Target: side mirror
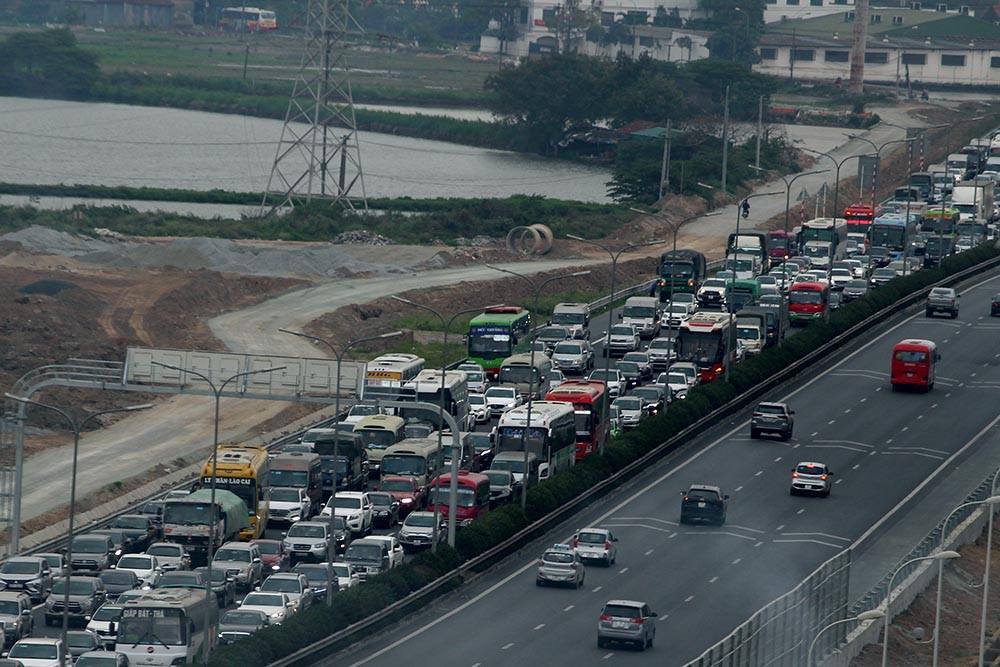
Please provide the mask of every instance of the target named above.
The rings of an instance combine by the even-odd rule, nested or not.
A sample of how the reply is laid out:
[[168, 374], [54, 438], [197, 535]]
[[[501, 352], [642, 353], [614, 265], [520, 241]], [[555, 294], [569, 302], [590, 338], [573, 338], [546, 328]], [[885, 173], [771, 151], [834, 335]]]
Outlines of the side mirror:
[[254, 587], [254, 590], [259, 592], [262, 586], [258, 585]]
[[618, 538], [614, 537], [613, 536], [611, 542], [615, 542], [619, 541]]
[[622, 320], [623, 318], [623, 314], [621, 313], [619, 313], [617, 317], [618, 317], [619, 320]]
[[827, 474], [829, 476], [833, 476], [836, 474], [832, 471], [828, 471]]
[[650, 617], [658, 617], [658, 613], [656, 612], [650, 612]]
[[793, 415], [796, 414], [795, 410], [791, 410], [790, 409], [789, 414]]
[[723, 496], [724, 501], [725, 500], [727, 500], [731, 497], [728, 495], [729, 494]]

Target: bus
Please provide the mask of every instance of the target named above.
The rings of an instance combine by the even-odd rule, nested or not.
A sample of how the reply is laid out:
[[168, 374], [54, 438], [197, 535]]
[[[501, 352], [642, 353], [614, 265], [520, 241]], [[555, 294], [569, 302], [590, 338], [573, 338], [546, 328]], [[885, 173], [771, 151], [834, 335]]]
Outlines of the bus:
[[[443, 402], [443, 409], [454, 417], [460, 430], [470, 430], [472, 426], [468, 398], [468, 386], [465, 373], [461, 371], [446, 371], [442, 382], [442, 374], [440, 370], [432, 369], [425, 369], [403, 387], [403, 394], [399, 400], [431, 403], [437, 406], [442, 402], [442, 383], [444, 393]], [[440, 425], [438, 409], [428, 410], [420, 408], [401, 408], [398, 412], [405, 422], [419, 421], [429, 423], [438, 429], [446, 428], [448, 424]]]
[[899, 342], [893, 347], [890, 365], [890, 379], [892, 390], [896, 391], [898, 387], [916, 387], [925, 391], [930, 391], [934, 388], [936, 363], [941, 358], [933, 341], [922, 339], [907, 339]]
[[363, 398], [370, 400], [376, 400], [380, 398], [391, 400], [397, 399], [404, 385], [415, 378], [424, 367], [426, 360], [416, 355], [403, 353], [383, 354], [367, 363], [363, 392]]
[[498, 384], [515, 387], [525, 400], [532, 389], [532, 399], [540, 399], [548, 391], [553, 363], [547, 355], [536, 353], [533, 360], [531, 353], [519, 353], [505, 359], [502, 363], [498, 378]]
[[317, 511], [321, 503], [322, 491], [322, 469], [320, 457], [314, 453], [291, 452], [278, 454], [270, 463], [269, 486], [276, 487], [304, 488], [311, 500], [312, 512]]
[[815, 282], [801, 282], [792, 284], [789, 296], [788, 311], [791, 324], [805, 323], [819, 319], [825, 319], [829, 312], [829, 289], [826, 284]]
[[376, 477], [378, 476], [381, 459], [386, 449], [405, 438], [405, 422], [401, 417], [393, 415], [372, 415], [361, 419], [354, 427], [354, 433], [359, 434], [362, 442], [369, 465], [369, 474]]
[[773, 230], [768, 232], [768, 241], [769, 255], [772, 261], [783, 261], [792, 253], [792, 234], [783, 230]]
[[452, 438], [448, 436], [439, 443], [438, 436], [424, 438], [408, 438], [388, 448], [383, 455], [381, 463], [381, 475], [407, 476], [415, 478], [419, 487], [425, 487], [443, 466], [444, 456], [444, 449], [452, 447]]
[[[460, 470], [456, 478], [457, 490], [456, 517], [457, 521], [466, 522], [482, 517], [490, 510], [490, 482], [489, 477], [483, 474]], [[436, 477], [430, 485], [427, 510], [432, 512], [436, 510], [444, 517], [448, 517], [449, 513], [451, 473], [445, 473]]]
[[522, 452], [526, 449], [540, 461], [539, 478], [543, 479], [575, 464], [576, 422], [574, 406], [565, 402], [545, 401], [534, 401], [531, 406], [530, 425], [528, 421], [528, 406], [524, 405], [509, 410], [501, 415], [496, 432], [497, 451], [501, 454], [505, 452]]
[[[269, 460], [267, 448], [260, 446], [225, 444], [219, 446], [215, 468], [215, 479], [216, 489], [222, 489], [232, 492], [245, 502], [249, 513], [249, 527], [240, 531], [240, 539], [248, 541], [261, 538], [268, 521], [269, 496], [267, 492], [269, 475]], [[211, 456], [202, 466], [200, 481], [203, 488], [210, 488], [212, 481], [213, 460]]]
[[847, 226], [845, 218], [816, 218], [805, 222], [799, 227], [797, 240], [800, 251], [808, 241], [822, 241], [829, 242], [835, 250], [846, 241]]
[[598, 451], [602, 444], [606, 443], [609, 437], [608, 414], [607, 408], [608, 400], [605, 382], [585, 380], [566, 380], [550, 390], [545, 397], [546, 401], [570, 403], [573, 407], [576, 421], [576, 446], [575, 459], [579, 461]]
[[672, 292], [695, 293], [707, 274], [707, 263], [704, 254], [690, 249], [680, 249], [680, 250], [663, 253], [660, 257], [658, 273], [658, 279], [656, 285], [659, 291], [659, 300], [663, 302], [669, 300]]
[[[726, 351], [733, 317], [728, 313], [712, 312], [698, 312], [681, 324], [675, 344], [678, 361], [692, 362], [698, 365], [701, 382], [711, 382], [723, 374], [726, 364]], [[730, 363], [735, 362], [735, 349], [729, 355]]]
[[920, 227], [921, 231], [927, 231], [942, 235], [953, 234], [958, 223], [960, 214], [957, 208], [945, 207], [938, 207], [926, 210], [922, 217]]
[[329, 428], [311, 429], [311, 440], [315, 453], [320, 456], [322, 473], [322, 500], [339, 491], [362, 490], [367, 481], [368, 476], [365, 458], [365, 449], [361, 435], [353, 430], [353, 425], [341, 425], [340, 429]]
[[218, 606], [214, 596], [207, 598], [203, 589], [165, 588], [145, 591], [140, 598], [127, 600], [122, 606], [118, 623], [116, 650], [126, 656], [130, 664], [157, 667], [168, 667], [185, 664], [199, 664], [205, 662], [212, 647], [205, 643], [206, 636], [212, 641], [216, 634]]
[[220, 14], [219, 25], [223, 31], [239, 33], [250, 32], [267, 32], [277, 30], [278, 26], [275, 11], [246, 6], [224, 8]]
[[867, 234], [875, 216], [874, 207], [864, 204], [855, 204], [847, 207], [844, 211], [844, 218], [848, 233], [858, 233]]
[[490, 380], [495, 380], [499, 372], [502, 361], [513, 353], [522, 339], [526, 340], [531, 325], [530, 314], [526, 309], [516, 306], [498, 306], [487, 310], [470, 320], [467, 336], [469, 362], [481, 365]]
[[905, 249], [907, 240], [914, 237], [919, 216], [893, 213], [878, 217], [873, 221], [869, 237], [872, 247], [885, 247], [891, 250], [901, 251]]

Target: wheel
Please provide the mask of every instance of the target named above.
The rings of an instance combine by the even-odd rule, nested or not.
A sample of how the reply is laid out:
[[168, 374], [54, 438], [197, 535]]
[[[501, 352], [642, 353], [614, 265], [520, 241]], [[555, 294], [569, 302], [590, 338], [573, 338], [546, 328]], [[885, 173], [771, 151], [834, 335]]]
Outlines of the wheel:
[[750, 433], [751, 440], [752, 439], [759, 439], [760, 436], [760, 432], [756, 429], [751, 428]]
[[959, 311], [954, 311], [952, 314], [951, 318], [953, 319], [957, 319], [959, 313], [957, 312]]
[[796, 496], [797, 494], [796, 490], [794, 488], [790, 488], [789, 491], [789, 495], [792, 496]]
[[648, 640], [644, 637], [639, 643], [639, 651], [644, 652], [646, 649], [648, 645]]
[[829, 486], [824, 490], [823, 497], [825, 498], [830, 496], [831, 492], [831, 490]]
[[650, 636], [648, 640], [648, 647], [651, 648], [653, 647], [654, 643], [655, 636]]
[[536, 579], [536, 586], [540, 587], [544, 584], [543, 583], [540, 579]]
[[597, 647], [602, 649], [607, 647], [607, 642], [603, 639], [599, 637], [597, 640]]
[[933, 311], [931, 310], [926, 310], [925, 312], [925, 316], [928, 317], [932, 317]]
[[788, 431], [781, 436], [782, 441], [787, 442], [791, 439], [792, 435], [792, 431]]

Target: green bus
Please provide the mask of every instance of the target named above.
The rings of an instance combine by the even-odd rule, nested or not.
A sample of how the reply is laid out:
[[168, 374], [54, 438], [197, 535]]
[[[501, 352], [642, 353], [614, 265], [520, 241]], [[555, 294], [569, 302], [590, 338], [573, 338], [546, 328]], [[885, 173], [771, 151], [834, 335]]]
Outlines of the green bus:
[[487, 310], [470, 320], [467, 337], [469, 362], [481, 365], [488, 377], [492, 380], [496, 379], [503, 361], [517, 350], [520, 342], [526, 340], [531, 324], [529, 311], [519, 306], [498, 306]]

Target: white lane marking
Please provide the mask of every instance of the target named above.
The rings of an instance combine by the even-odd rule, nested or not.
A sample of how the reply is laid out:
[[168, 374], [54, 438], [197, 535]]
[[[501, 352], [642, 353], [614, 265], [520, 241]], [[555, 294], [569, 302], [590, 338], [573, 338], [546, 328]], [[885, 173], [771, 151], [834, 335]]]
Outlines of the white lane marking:
[[819, 536], [835, 540], [850, 542], [852, 538], [845, 537], [819, 532], [786, 532], [781, 534], [783, 536], [794, 537], [815, 536]]
[[668, 536], [668, 539], [671, 539], [676, 537], [679, 533], [675, 532]]
[[[537, 566], [537, 561], [533, 558], [520, 568], [454, 609], [438, 616], [431, 621], [373, 653], [354, 662], [350, 667], [356, 667], [370, 662], [456, 615], [483, 599], [525, 572]], [[639, 497], [648, 492], [679, 472], [749, 425], [749, 419], [738, 425], [643, 487], [601, 516], [594, 519], [593, 524], [599, 524], [615, 513], [630, 505]], [[869, 348], [884, 340], [894, 331], [916, 320], [921, 313], [917, 313], [891, 327], [882, 334], [859, 347], [829, 369], [821, 373], [774, 402], [786, 402]], [[942, 465], [887, 514], [854, 542], [855, 547], [881, 526], [887, 519], [916, 495], [935, 476], [946, 466]], [[951, 456], [953, 460], [1000, 421], [999, 415], [960, 450]], [[992, 276], [966, 289], [965, 292], [995, 280], [998, 276]], [[753, 547], [760, 547], [764, 542], [757, 542]], [[881, 391], [881, 387], [876, 387], [875, 391]], [[676, 532], [668, 537], [676, 537]]]
[[718, 579], [720, 577], [716, 576], [713, 576], [709, 581], [709, 583], [715, 583]]
[[613, 523], [609, 522], [603, 525], [610, 527], [614, 527], [618, 528], [623, 527], [634, 527], [643, 528], [659, 532], [669, 533], [672, 532], [671, 530], [653, 526], [637, 523]]
[[775, 457], [774, 462], [776, 462], [776, 463], [781, 461], [782, 460], [782, 456], [781, 458], [780, 456], [776, 458]]
[[923, 419], [924, 415], [922, 414], [921, 414], [917, 416], [917, 420], [919, 420]]
[[694, 595], [691, 595], [684, 599], [685, 604], [686, 603], [690, 603], [689, 602], [694, 599]]
[[591, 590], [595, 593], [598, 592], [604, 587], [600, 586], [598, 586]]
[[852, 468], [853, 470], [857, 470], [860, 466], [860, 464], [855, 464]]
[[815, 437], [819, 432], [817, 431], [815, 432], [813, 432], [810, 437]]
[[833, 483], [836, 484], [840, 484], [843, 480], [843, 478], [839, 478]]
[[860, 399], [860, 402], [863, 403], [867, 401], [868, 400], [867, 397], [864, 397]]
[[477, 662], [472, 665], [472, 667], [481, 667], [481, 665], [482, 663]]
[[614, 654], [613, 652], [609, 652], [602, 657], [603, 660], [607, 660], [611, 658]]
[[737, 558], [733, 561], [732, 561], [731, 565], [736, 565], [740, 563], [742, 559], [741, 558]]
[[892, 447], [888, 449], [893, 450], [915, 450], [938, 454], [946, 457], [949, 453], [946, 451], [923, 447], [915, 446], [903, 446], [901, 447]]
[[951, 392], [949, 392], [945, 394], [945, 398], [947, 398], [951, 396]]
[[848, 445], [859, 448], [869, 449], [873, 449], [874, 445], [869, 444], [857, 441], [834, 439], [816, 439], [813, 443]]
[[900, 448], [892, 451], [885, 451], [881, 454], [890, 455], [913, 455], [938, 460], [943, 460], [946, 458], [940, 455], [930, 454], [918, 451], [914, 451], [904, 448]]
[[755, 533], [762, 534], [766, 531], [751, 528], [739, 525], [733, 524], [725, 524], [730, 528], [734, 528], [745, 531]]
[[771, 542], [778, 543], [812, 543], [839, 549], [844, 549], [845, 545], [827, 542], [811, 539], [775, 539]]
[[501, 647], [501, 650], [507, 650], [513, 646], [514, 646], [514, 643], [512, 642]]
[[837, 421], [834, 419], [828, 421], [828, 425], [831, 425], [835, 423]]
[[623, 567], [619, 572], [619, 574], [624, 574], [630, 569], [627, 567]]
[[798, 444], [795, 444], [793, 447], [793, 449], [796, 449], [800, 447], [802, 445]]
[[890, 438], [888, 439], [887, 439], [885, 444], [890, 444], [894, 441], [892, 440], [894, 439]]
[[759, 470], [756, 474], [755, 472], [755, 477], [758, 476], [760, 476], [764, 472], [763, 470]]
[[851, 408], [848, 408], [844, 410], [844, 414], [848, 414], [852, 412]]
[[937, 407], [938, 405], [938, 403], [934, 403], [929, 407], [932, 409]]
[[680, 525], [676, 522], [653, 517], [634, 517], [624, 516], [622, 517], [616, 517], [616, 519], [627, 520], [650, 521], [657, 523], [662, 523], [667, 525], [676, 526]]
[[734, 490], [734, 492], [738, 492], [744, 488], [742, 485], [737, 487]]
[[725, 535], [735, 537], [749, 541], [753, 541], [754, 538], [739, 534], [727, 531], [717, 530], [719, 531], [687, 531], [683, 533], [686, 535], [707, 535], [711, 536], [718, 535]]
[[977, 373], [974, 373], [974, 372], [970, 374], [970, 377], [976, 377]]
[[796, 513], [798, 515], [804, 514], [805, 510], [804, 508], [800, 508]]
[[776, 531], [781, 531], [785, 526], [785, 524], [780, 524], [782, 525], [777, 526]]
[[647, 556], [651, 555], [654, 551], [653, 549], [649, 549], [643, 554], [646, 556]]
[[868, 455], [873, 456], [874, 456], [878, 453], [877, 451], [873, 451]]
[[545, 627], [545, 625], [546, 624], [542, 623], [532, 628], [536, 631], [537, 631]]
[[571, 610], [576, 606], [571, 604], [566, 607], [562, 610], [565, 612], [571, 611]]

